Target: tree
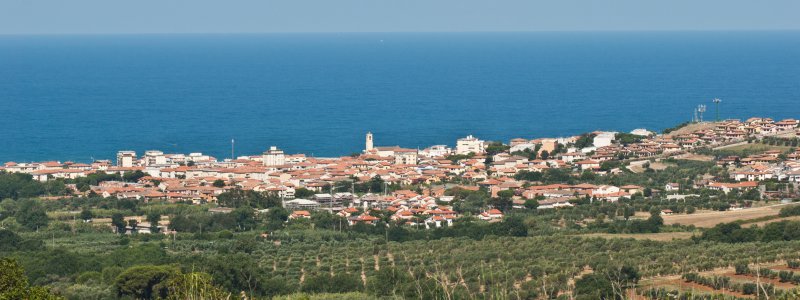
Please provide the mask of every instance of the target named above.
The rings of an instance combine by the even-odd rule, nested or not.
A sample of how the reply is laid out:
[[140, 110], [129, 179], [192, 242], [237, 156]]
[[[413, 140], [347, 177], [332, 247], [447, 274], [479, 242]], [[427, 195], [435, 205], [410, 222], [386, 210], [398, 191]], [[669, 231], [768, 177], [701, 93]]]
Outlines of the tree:
[[221, 193], [217, 197], [217, 201], [219, 205], [226, 207], [236, 208], [244, 206], [249, 204], [246, 193], [248, 192], [238, 188]]
[[226, 184], [225, 181], [221, 179], [216, 179], [212, 184], [212, 186], [219, 188], [221, 188], [225, 187]]
[[297, 198], [304, 199], [312, 197], [315, 193], [309, 189], [303, 188], [302, 187], [300, 188], [295, 189], [295, 197]]
[[264, 221], [268, 229], [273, 230], [279, 229], [283, 227], [285, 221], [287, 221], [290, 214], [287, 210], [281, 207], [276, 207], [269, 209], [264, 219]]
[[[32, 176], [33, 175], [21, 173], [12, 173], [0, 172], [0, 199], [4, 199], [8, 198], [15, 199], [36, 197], [43, 195], [48, 192], [44, 183], [34, 180]], [[55, 193], [60, 193], [64, 191], [52, 191]], [[62, 184], [61, 183], [63, 189], [63, 182]]]
[[548, 151], [544, 150], [542, 150], [540, 154], [539, 154], [541, 159], [543, 160], [547, 160], [549, 158], [550, 154]]
[[498, 197], [492, 198], [490, 203], [496, 208], [502, 211], [508, 211], [512, 207], [513, 203], [512, 198], [514, 195], [514, 191], [508, 190], [498, 191]]
[[231, 291], [244, 291], [251, 297], [265, 293], [263, 287], [265, 273], [261, 271], [259, 264], [254, 258], [249, 255], [241, 253], [236, 253], [231, 255], [209, 257], [205, 262], [206, 271], [214, 278], [215, 282]]
[[[663, 225], [663, 219], [660, 215], [660, 212], [657, 210], [653, 210], [655, 211], [651, 211], [651, 215], [647, 220], [648, 223], [652, 226], [657, 229], [657, 228]], [[657, 232], [657, 230], [656, 231], [653, 232]]]
[[85, 221], [83, 222], [88, 222], [92, 220], [94, 216], [91, 210], [87, 208], [85, 208], [81, 211], [80, 216], [81, 220]]
[[202, 299], [232, 299], [231, 294], [220, 287], [213, 284], [210, 274], [199, 272], [194, 272], [186, 274], [180, 274], [173, 276], [164, 283], [168, 295], [166, 299], [171, 300]]
[[406, 271], [399, 270], [393, 267], [386, 267], [376, 271], [374, 275], [367, 279], [367, 289], [370, 294], [380, 297], [393, 296], [403, 296], [410, 292], [408, 286], [413, 280]]
[[576, 148], [580, 149], [592, 146], [593, 144], [593, 140], [596, 135], [594, 134], [582, 134], [576, 141], [574, 145]]
[[487, 156], [493, 156], [493, 155], [507, 151], [510, 147], [510, 146], [505, 145], [501, 142], [497, 141], [493, 142], [491, 142], [487, 145], [485, 149]]
[[122, 272], [117, 278], [114, 285], [119, 296], [129, 296], [139, 299], [150, 299], [163, 298], [167, 296], [167, 286], [160, 283], [166, 282], [173, 276], [177, 275], [178, 271], [174, 267], [166, 266], [134, 266]]
[[615, 296], [619, 299], [625, 299], [626, 295], [625, 291], [630, 287], [634, 287], [641, 277], [637, 268], [630, 265], [621, 265], [612, 267], [604, 272], [610, 283]]
[[128, 221], [128, 225], [131, 227], [132, 233], [136, 233], [137, 232], [138, 222], [136, 219], [129, 219]]
[[256, 225], [254, 210], [249, 207], [242, 207], [236, 209], [231, 212], [231, 215], [235, 218], [236, 225], [239, 231], [244, 231], [253, 229]]
[[0, 299], [24, 299], [37, 300], [64, 299], [50, 293], [47, 289], [40, 287], [31, 287], [29, 284], [23, 268], [15, 260], [8, 258], [2, 258], [0, 261]]
[[42, 206], [38, 201], [31, 199], [21, 201], [18, 209], [15, 215], [17, 222], [30, 229], [36, 229], [47, 226], [49, 222], [45, 209]]
[[469, 212], [475, 214], [479, 213], [486, 204], [486, 197], [479, 193], [470, 193], [465, 199], [454, 204], [454, 210], [455, 210], [461, 213]]
[[339, 228], [343, 224], [347, 224], [347, 220], [339, 215], [333, 214], [327, 211], [319, 211], [312, 214], [311, 218], [311, 222], [314, 224], [314, 228], [323, 229], [328, 229]]
[[4, 229], [0, 229], [0, 251], [11, 251], [16, 250], [18, 245], [22, 242], [22, 238], [17, 234], [10, 230]]
[[116, 227], [117, 231], [117, 233], [122, 234], [126, 233], [126, 227], [127, 225], [122, 214], [120, 213], [114, 213], [113, 215], [112, 213], [111, 221], [112, 225]]
[[323, 273], [307, 278], [302, 287], [302, 291], [312, 293], [345, 293], [361, 290], [361, 281], [357, 276], [344, 273], [340, 273], [332, 276], [328, 273]]
[[379, 175], [375, 175], [369, 182], [369, 186], [370, 192], [375, 193], [380, 193], [384, 192], [384, 188], [385, 182]]
[[614, 299], [614, 293], [611, 282], [606, 277], [601, 274], [588, 274], [575, 281], [575, 295], [577, 300], [604, 299]]
[[140, 179], [146, 175], [142, 172], [143, 171], [137, 170], [133, 172], [125, 172], [122, 177], [122, 179], [126, 182], [136, 182]]
[[538, 208], [539, 204], [539, 202], [535, 199], [527, 199], [524, 204], [527, 209], [529, 209], [533, 210]]
[[161, 219], [161, 215], [155, 212], [148, 213], [147, 220], [150, 224], [150, 229], [151, 233], [158, 233], [159, 231], [159, 223]]
[[239, 188], [238, 188], [224, 192], [217, 196], [218, 203], [222, 206], [234, 208], [244, 207], [246, 206], [256, 208], [268, 208], [282, 205], [281, 204], [281, 199], [274, 193], [262, 193], [250, 190], [243, 190]]

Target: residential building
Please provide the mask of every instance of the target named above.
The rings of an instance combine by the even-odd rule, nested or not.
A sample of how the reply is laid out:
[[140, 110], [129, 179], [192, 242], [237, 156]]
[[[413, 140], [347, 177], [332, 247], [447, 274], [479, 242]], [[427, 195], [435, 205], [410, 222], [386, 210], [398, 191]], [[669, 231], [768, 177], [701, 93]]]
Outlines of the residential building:
[[135, 151], [119, 151], [117, 154], [116, 165], [120, 167], [127, 167], [125, 168], [133, 167], [137, 159]]
[[271, 146], [270, 149], [263, 154], [263, 165], [268, 166], [277, 166], [285, 164], [285, 155], [283, 151], [279, 149], [275, 146]]
[[471, 135], [466, 136], [468, 137], [462, 138], [457, 140], [456, 147], [456, 154], [467, 154], [472, 153], [477, 154], [481, 154], [485, 153], [485, 142]]

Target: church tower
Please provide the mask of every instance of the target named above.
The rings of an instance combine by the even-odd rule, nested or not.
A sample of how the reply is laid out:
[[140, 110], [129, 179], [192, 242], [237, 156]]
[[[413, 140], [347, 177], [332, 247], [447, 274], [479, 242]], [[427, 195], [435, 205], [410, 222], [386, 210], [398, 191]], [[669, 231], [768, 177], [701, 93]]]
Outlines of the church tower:
[[369, 131], [366, 135], [365, 150], [365, 152], [368, 152], [374, 149], [373, 141], [373, 134], [370, 132]]

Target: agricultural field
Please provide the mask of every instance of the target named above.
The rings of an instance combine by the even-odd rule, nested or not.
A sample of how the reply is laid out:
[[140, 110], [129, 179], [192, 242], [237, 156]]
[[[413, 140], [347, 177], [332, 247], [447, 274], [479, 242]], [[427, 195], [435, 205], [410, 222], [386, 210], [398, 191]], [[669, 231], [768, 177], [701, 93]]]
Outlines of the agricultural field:
[[790, 217], [775, 218], [773, 219], [763, 221], [748, 223], [746, 224], [750, 225], [754, 225], [759, 227], [763, 227], [767, 224], [778, 222], [789, 221], [800, 221], [800, 216], [792, 216]]
[[674, 224], [687, 225], [692, 225], [696, 227], [709, 228], [721, 223], [726, 223], [738, 221], [762, 218], [767, 217], [778, 216], [781, 208], [785, 207], [787, 204], [778, 204], [769, 206], [757, 207], [738, 210], [700, 212], [692, 214], [679, 214], [663, 216], [664, 224], [670, 225]]
[[776, 150], [787, 151], [792, 149], [795, 147], [786, 146], [770, 145], [759, 143], [750, 143], [728, 147], [721, 147], [718, 149], [723, 149], [727, 151], [736, 152], [761, 153], [772, 150]]
[[735, 267], [726, 267], [700, 272], [687, 273], [681, 276], [676, 275], [658, 276], [643, 279], [640, 283], [641, 286], [648, 286], [653, 289], [675, 290], [697, 294], [721, 295], [747, 299], [755, 299], [757, 293], [763, 297], [766, 293], [772, 296], [796, 289], [800, 283], [800, 269], [797, 262], [776, 261], [758, 264], [739, 264]]

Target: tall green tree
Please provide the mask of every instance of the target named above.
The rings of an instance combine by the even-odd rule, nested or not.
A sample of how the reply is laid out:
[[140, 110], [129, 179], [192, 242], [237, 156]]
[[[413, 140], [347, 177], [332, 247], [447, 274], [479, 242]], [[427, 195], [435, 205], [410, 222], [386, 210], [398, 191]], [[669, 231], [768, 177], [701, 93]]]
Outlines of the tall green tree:
[[85, 208], [81, 211], [80, 216], [81, 220], [82, 220], [85, 222], [92, 220], [94, 216], [93, 215], [92, 211], [88, 208]]
[[385, 184], [385, 182], [380, 176], [376, 175], [369, 182], [369, 186], [370, 192], [375, 193], [380, 193], [384, 192]]
[[15, 215], [17, 222], [30, 229], [36, 229], [47, 226], [49, 222], [45, 209], [38, 200], [29, 199], [21, 201], [18, 209]]
[[8, 258], [0, 258], [0, 299], [18, 299], [41, 300], [62, 299], [64, 298], [51, 294], [47, 289], [40, 287], [33, 287], [29, 285], [27, 278], [22, 267], [15, 260]]
[[126, 233], [126, 227], [127, 225], [124, 219], [124, 216], [120, 213], [114, 213], [113, 215], [112, 213], [111, 221], [112, 225], [116, 227], [117, 231], [117, 233], [122, 234]]
[[151, 233], [158, 233], [159, 231], [159, 224], [161, 217], [161, 215], [155, 212], [148, 213], [147, 220], [150, 224], [150, 228]]

